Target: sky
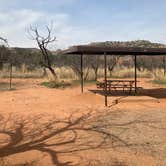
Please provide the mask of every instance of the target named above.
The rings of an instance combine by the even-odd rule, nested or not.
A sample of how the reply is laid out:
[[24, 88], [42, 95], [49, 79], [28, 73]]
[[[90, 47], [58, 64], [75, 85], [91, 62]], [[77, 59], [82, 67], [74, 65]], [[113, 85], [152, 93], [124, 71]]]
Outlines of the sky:
[[59, 49], [66, 48], [72, 45], [85, 44], [92, 42], [115, 41], [148, 40], [155, 42], [166, 43], [166, 22], [165, 18], [166, 14], [166, 0], [0, 0], [0, 36], [8, 39], [10, 46], [23, 47], [37, 47], [36, 42], [31, 40], [28, 33], [30, 26], [37, 27], [43, 35], [46, 25], [53, 23], [54, 28], [52, 35], [57, 37], [55, 45], [55, 49]]

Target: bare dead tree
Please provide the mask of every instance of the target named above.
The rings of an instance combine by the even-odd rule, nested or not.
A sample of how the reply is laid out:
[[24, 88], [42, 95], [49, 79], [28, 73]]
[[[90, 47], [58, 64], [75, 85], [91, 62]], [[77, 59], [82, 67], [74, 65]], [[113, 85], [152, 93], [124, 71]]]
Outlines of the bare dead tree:
[[5, 46], [9, 47], [8, 40], [2, 37], [0, 37], [0, 41], [4, 42], [3, 43], [2, 45], [7, 45]]
[[52, 36], [53, 27], [51, 26], [46, 26], [46, 34], [45, 36], [40, 34], [38, 28], [36, 27], [32, 27], [31, 25], [29, 32], [30, 39], [31, 39], [37, 42], [38, 46], [40, 49], [42, 56], [42, 65], [49, 70], [55, 79], [57, 79], [57, 76], [53, 67], [52, 66], [51, 60], [50, 57], [52, 55], [51, 51], [48, 50], [48, 48], [49, 44], [54, 43], [56, 41], [56, 37], [54, 36]]

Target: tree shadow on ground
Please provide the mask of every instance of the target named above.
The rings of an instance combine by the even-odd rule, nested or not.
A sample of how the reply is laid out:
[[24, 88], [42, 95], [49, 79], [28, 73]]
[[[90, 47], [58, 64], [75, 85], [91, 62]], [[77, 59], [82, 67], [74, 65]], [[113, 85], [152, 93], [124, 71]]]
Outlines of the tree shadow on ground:
[[[7, 117], [0, 115], [0, 158], [6, 157], [12, 155], [30, 151], [35, 150], [49, 154], [51, 158], [54, 165], [59, 166], [71, 166], [75, 164], [69, 160], [65, 162], [60, 160], [58, 156], [66, 154], [71, 154], [87, 150], [104, 149], [119, 147], [126, 147], [128, 148], [138, 146], [146, 146], [147, 144], [132, 143], [122, 137], [123, 133], [127, 132], [132, 125], [140, 124], [145, 125], [149, 124], [156, 123], [156, 121], [149, 121], [143, 120], [139, 118], [122, 123], [115, 123], [114, 121], [115, 115], [111, 113], [107, 113], [102, 115], [95, 115], [90, 112], [82, 115], [72, 113], [67, 117], [62, 119], [55, 117], [51, 115], [45, 115], [41, 114], [37, 116], [25, 116], [25, 117], [18, 115], [11, 114]], [[119, 132], [114, 132], [112, 131], [117, 128]]]

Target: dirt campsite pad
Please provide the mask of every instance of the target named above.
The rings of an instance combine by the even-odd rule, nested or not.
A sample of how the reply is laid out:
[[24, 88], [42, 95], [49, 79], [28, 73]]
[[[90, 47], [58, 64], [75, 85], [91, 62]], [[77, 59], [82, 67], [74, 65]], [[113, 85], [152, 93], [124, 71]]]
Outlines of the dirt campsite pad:
[[[126, 96], [123, 102], [114, 102], [117, 100], [119, 101], [123, 96], [113, 95], [109, 97], [109, 108], [104, 107], [104, 99], [102, 95], [91, 91], [96, 89], [95, 85], [89, 85], [85, 87], [85, 93], [80, 95], [80, 87], [75, 87], [64, 89], [50, 89], [39, 85], [44, 80], [24, 79], [14, 79], [15, 89], [11, 91], [0, 91], [0, 156], [1, 158], [0, 163], [8, 165], [20, 164], [48, 166], [59, 165], [69, 166], [73, 165], [92, 166], [108, 166], [154, 166], [158, 165], [165, 166], [166, 162], [166, 111], [166, 87], [154, 85], [144, 78], [140, 80], [141, 86], [145, 88], [144, 92], [138, 96]], [[5, 79], [0, 82], [7, 82]]]

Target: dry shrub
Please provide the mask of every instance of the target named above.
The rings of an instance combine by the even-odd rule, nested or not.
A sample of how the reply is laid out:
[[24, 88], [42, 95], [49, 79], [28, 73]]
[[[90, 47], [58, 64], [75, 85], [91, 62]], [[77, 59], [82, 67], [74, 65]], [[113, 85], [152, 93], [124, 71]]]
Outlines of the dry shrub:
[[[124, 68], [122, 69], [121, 69], [113, 71], [112, 77], [115, 78], [133, 78], [134, 76], [134, 72], [135, 74], [134, 69], [135, 68]], [[143, 70], [145, 71], [137, 71], [137, 76], [140, 78], [151, 78], [152, 76], [151, 72], [147, 70]]]
[[166, 84], [166, 76], [164, 76], [164, 71], [162, 70], [157, 69], [153, 71], [153, 83], [160, 84]]
[[[159, 69], [156, 69], [152, 71], [149, 71], [145, 69], [146, 70], [140, 71], [137, 70], [137, 76], [140, 78], [153, 78], [156, 83], [159, 82], [160, 84], [160, 82], [165, 84], [166, 80], [163, 73], [164, 73], [163, 70]], [[79, 79], [75, 72], [69, 67], [62, 67], [58, 68], [55, 68], [58, 78], [58, 80], [79, 80]], [[43, 70], [41, 69], [35, 69], [37, 70], [22, 72], [23, 71], [13, 70], [13, 78], [42, 78], [43, 76]], [[112, 78], [133, 78], [134, 76], [134, 68], [120, 68], [122, 69], [116, 68], [112, 73]], [[9, 76], [9, 71], [5, 69], [4, 70], [0, 72], [0, 78], [8, 78]], [[88, 80], [94, 80], [95, 77], [94, 70], [90, 69], [89, 72], [88, 76]], [[103, 68], [99, 68], [98, 73], [98, 77], [99, 79], [104, 77], [104, 70]], [[47, 71], [47, 79], [50, 81], [55, 81], [54, 79], [48, 70]], [[109, 75], [109, 70], [108, 72], [108, 77]]]
[[[12, 77], [15, 78], [42, 78], [43, 77], [43, 73], [42, 70], [38, 69], [39, 70], [36, 70], [24, 72], [16, 70], [12, 72]], [[3, 78], [9, 78], [10, 74], [9, 71], [4, 70], [0, 72], [0, 77]]]
[[71, 85], [71, 83], [70, 82], [60, 81], [50, 81], [46, 82], [42, 82], [41, 85], [49, 88], [63, 88], [61, 89], [68, 87], [72, 86]]
[[78, 79], [75, 73], [71, 68], [67, 67], [60, 67], [62, 68], [57, 68], [56, 71], [57, 74], [59, 79], [74, 79], [72, 80]]
[[[60, 80], [64, 79], [62, 80], [79, 80], [79, 78], [73, 70], [72, 68], [68, 67], [62, 67], [60, 68], [56, 68], [55, 70], [58, 76], [58, 79]], [[89, 69], [89, 71], [88, 75], [87, 80], [94, 80], [95, 76], [94, 71], [91, 69]], [[100, 78], [104, 76], [104, 69], [100, 68], [98, 71], [98, 78]], [[53, 80], [53, 79], [50, 74], [48, 74], [48, 78], [49, 80]], [[86, 68], [85, 67], [84, 71], [88, 70]]]

